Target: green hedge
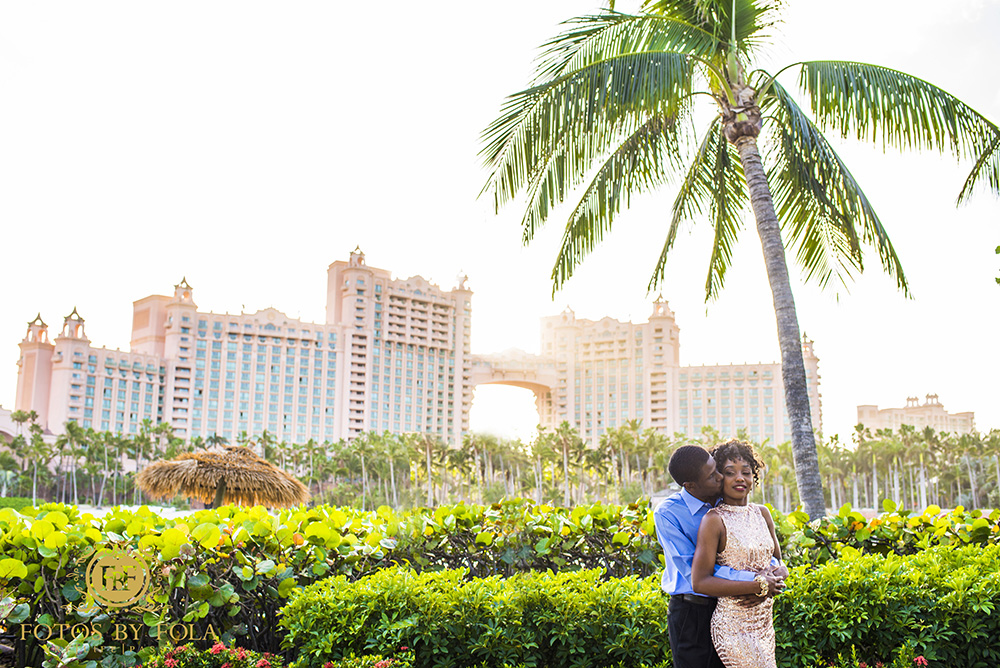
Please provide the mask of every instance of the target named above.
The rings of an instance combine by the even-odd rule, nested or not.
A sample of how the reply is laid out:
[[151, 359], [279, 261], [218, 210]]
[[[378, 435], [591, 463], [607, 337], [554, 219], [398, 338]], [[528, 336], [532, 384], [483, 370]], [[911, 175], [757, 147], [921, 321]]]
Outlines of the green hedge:
[[[298, 649], [301, 668], [316, 668], [350, 654], [389, 653], [402, 645], [414, 649], [417, 668], [457, 668], [521, 664], [530, 668], [567, 667], [646, 666], [670, 660], [667, 624], [668, 598], [660, 593], [658, 577], [603, 580], [601, 571], [520, 574], [505, 580], [496, 577], [467, 580], [464, 569], [418, 574], [409, 569], [390, 568], [352, 583], [340, 575], [307, 588], [285, 607], [281, 624], [288, 632], [285, 643]], [[890, 664], [903, 651], [921, 655], [934, 665], [962, 665], [971, 668], [1000, 666], [1000, 546], [981, 547], [934, 547], [914, 556], [845, 554], [843, 558], [817, 568], [797, 567], [790, 576], [788, 590], [776, 599], [775, 620], [780, 668], [803, 668], [831, 664], [855, 650], [864, 662]]]
[[802, 566], [792, 571], [788, 593], [776, 598], [774, 610], [780, 666], [812, 667], [818, 659], [830, 661], [839, 653], [849, 654], [853, 644], [870, 665], [878, 661], [888, 663], [896, 650], [906, 644], [933, 665], [990, 668], [1000, 665], [1000, 545], [984, 547], [935, 547], [910, 556], [861, 554], [849, 551], [839, 559], [810, 570]]
[[[662, 558], [649, 509], [644, 506], [583, 505], [569, 510], [515, 500], [491, 505], [457, 505], [399, 513], [383, 507], [371, 513], [325, 506], [289, 509], [272, 514], [261, 508], [223, 508], [198, 512], [175, 520], [160, 517], [143, 508], [135, 512], [116, 510], [100, 518], [80, 514], [76, 507], [54, 504], [21, 510], [0, 509], [0, 618], [0, 644], [15, 646], [21, 665], [40, 665], [42, 648], [31, 636], [21, 639], [17, 625], [30, 622], [50, 625], [84, 623], [105, 634], [118, 623], [139, 624], [143, 632], [137, 645], [156, 645], [159, 629], [180, 622], [193, 624], [202, 649], [215, 639], [206, 635], [209, 626], [223, 639], [262, 652], [279, 652], [284, 634], [276, 625], [291, 592], [335, 574], [351, 581], [397, 563], [421, 573], [464, 567], [468, 578], [552, 570], [564, 572], [601, 568], [604, 578], [659, 576]], [[1000, 540], [1000, 512], [985, 516], [959, 508], [946, 514], [933, 507], [918, 515], [889, 506], [883, 515], [869, 522], [846, 506], [836, 516], [808, 524], [803, 514], [775, 515], [785, 554], [791, 564], [819, 564], [845, 553], [913, 553], [939, 544], [993, 546]], [[81, 566], [98, 550], [114, 544], [138, 550], [153, 568], [158, 616], [124, 610], [103, 615], [80, 607]]]
[[26, 497], [0, 497], [0, 508], [11, 508], [18, 511], [33, 506], [33, 499]]
[[650, 580], [631, 577], [603, 581], [599, 570], [565, 573], [526, 573], [503, 579], [498, 576], [468, 580], [464, 569], [419, 574], [404, 568], [390, 568], [352, 583], [343, 577], [331, 578], [306, 589], [284, 608], [281, 624], [287, 630], [286, 645], [297, 648], [301, 668], [322, 668], [325, 662], [368, 652], [389, 653], [402, 646], [415, 650], [415, 666], [461, 667], [482, 664], [490, 666], [522, 664], [528, 668], [626, 665], [647, 666], [662, 662], [670, 655], [666, 613], [668, 600]]

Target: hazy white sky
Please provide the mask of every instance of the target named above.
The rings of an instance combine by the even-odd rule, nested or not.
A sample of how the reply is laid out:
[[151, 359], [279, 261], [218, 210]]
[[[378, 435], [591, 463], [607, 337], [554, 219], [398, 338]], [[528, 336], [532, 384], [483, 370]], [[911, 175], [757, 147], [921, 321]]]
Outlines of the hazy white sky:
[[[370, 263], [402, 277], [419, 273], [448, 289], [462, 270], [474, 291], [473, 352], [538, 348], [538, 318], [572, 307], [580, 317], [644, 321], [651, 307], [645, 288], [669, 222], [670, 190], [636, 201], [607, 240], [552, 302], [548, 277], [561, 232], [559, 215], [529, 249], [521, 248], [516, 206], [495, 217], [487, 202], [475, 199], [487, 175], [477, 161], [478, 135], [497, 113], [504, 96], [527, 85], [538, 45], [560, 30], [559, 21], [600, 8], [595, 0], [511, 0], [505, 3], [182, 2], [41, 2], [0, 4], [0, 282], [3, 286], [0, 342], [0, 405], [13, 407], [18, 349], [26, 324], [38, 311], [54, 330], [76, 305], [94, 345], [128, 348], [132, 301], [152, 293], [166, 294], [186, 275], [202, 310], [238, 312], [272, 306], [312, 322], [324, 320], [326, 266], [360, 244]], [[858, 404], [902, 405], [908, 395], [938, 394], [949, 411], [974, 411], [981, 431], [1000, 426], [1000, 358], [997, 348], [1000, 202], [983, 192], [961, 210], [953, 204], [969, 166], [935, 154], [888, 154], [847, 141], [837, 148], [872, 200], [904, 263], [915, 299], [904, 299], [870, 256], [868, 274], [841, 294], [796, 286], [799, 320], [821, 359], [824, 431], [848, 438]], [[843, 0], [835, 4], [792, 0], [769, 68], [805, 59], [850, 59], [890, 66], [928, 79], [999, 122], [1000, 2], [994, 0], [918, 1]], [[702, 299], [711, 236], [701, 224], [677, 241], [664, 292], [681, 326], [682, 364], [777, 360], [774, 317], [756, 233], [748, 227], [722, 298], [706, 307]], [[478, 391], [472, 427], [505, 427], [525, 434], [536, 420], [527, 391], [491, 387]]]

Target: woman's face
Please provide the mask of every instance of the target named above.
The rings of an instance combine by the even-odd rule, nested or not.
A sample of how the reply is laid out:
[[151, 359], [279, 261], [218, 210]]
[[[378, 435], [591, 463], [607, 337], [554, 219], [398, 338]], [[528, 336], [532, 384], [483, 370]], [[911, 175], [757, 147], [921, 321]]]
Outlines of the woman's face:
[[726, 460], [720, 468], [723, 480], [722, 496], [727, 503], [737, 502], [741, 504], [745, 503], [752, 490], [753, 484], [753, 470], [749, 463], [741, 458], [736, 460], [730, 459]]

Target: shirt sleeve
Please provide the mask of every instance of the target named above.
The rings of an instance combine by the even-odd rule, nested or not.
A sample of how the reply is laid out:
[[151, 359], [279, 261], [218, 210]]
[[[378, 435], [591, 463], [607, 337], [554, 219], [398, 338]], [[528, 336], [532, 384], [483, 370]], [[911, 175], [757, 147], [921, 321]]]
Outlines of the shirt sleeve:
[[716, 565], [714, 572], [715, 577], [732, 581], [752, 581], [756, 575], [755, 572], [733, 569], [727, 566]]
[[[726, 566], [716, 565], [714, 575], [720, 578], [732, 581], [752, 581], [756, 575], [755, 572], [740, 570], [736, 570]], [[770, 566], [776, 566], [780, 563], [776, 558], [772, 556]]]
[[[668, 513], [663, 512], [654, 514], [654, 522], [658, 537], [663, 549], [668, 569], [688, 583], [690, 583], [692, 564], [695, 546], [681, 528], [675, 519]], [[676, 581], [676, 577], [669, 578]]]

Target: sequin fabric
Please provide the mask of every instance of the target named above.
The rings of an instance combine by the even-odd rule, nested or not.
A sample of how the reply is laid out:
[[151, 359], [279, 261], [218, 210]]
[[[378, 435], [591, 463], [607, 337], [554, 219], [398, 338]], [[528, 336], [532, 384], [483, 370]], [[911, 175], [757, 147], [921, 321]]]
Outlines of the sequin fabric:
[[[737, 599], [730, 597], [720, 597], [711, 621], [711, 636], [717, 652], [726, 668], [776, 668], [775, 653], [775, 640], [772, 615], [773, 600], [769, 598], [756, 607], [743, 607], [737, 604]], [[740, 507], [721, 504], [715, 508], [723, 521], [727, 535], [726, 547], [717, 557], [718, 564], [741, 570], [760, 571], [768, 565], [773, 553], [773, 541], [766, 523], [755, 503]]]

